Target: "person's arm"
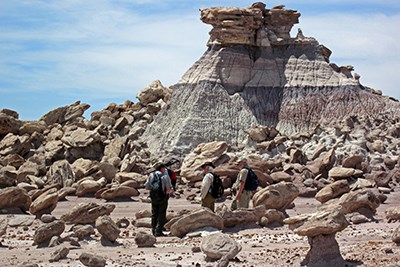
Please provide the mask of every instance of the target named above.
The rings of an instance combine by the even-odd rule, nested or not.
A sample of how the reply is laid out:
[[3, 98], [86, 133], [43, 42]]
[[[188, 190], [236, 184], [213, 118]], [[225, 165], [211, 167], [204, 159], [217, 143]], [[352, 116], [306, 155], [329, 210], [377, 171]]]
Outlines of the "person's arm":
[[151, 188], [150, 189], [151, 182], [152, 176], [153, 178], [154, 173], [151, 173], [147, 179], [144, 185], [145, 187], [145, 189], [150, 190]]
[[237, 179], [239, 182], [240, 180], [240, 185], [235, 199], [238, 200], [239, 200], [243, 190], [244, 190], [244, 187], [246, 179], [248, 174], [248, 170], [244, 168], [239, 172]]
[[171, 180], [168, 174], [167, 173], [164, 177], [165, 189], [166, 193], [169, 195], [171, 193], [172, 183], [171, 185]]
[[206, 196], [209, 190], [213, 180], [213, 175], [211, 173], [207, 173], [204, 177], [202, 181], [201, 191], [200, 193], [201, 199], [204, 199]]

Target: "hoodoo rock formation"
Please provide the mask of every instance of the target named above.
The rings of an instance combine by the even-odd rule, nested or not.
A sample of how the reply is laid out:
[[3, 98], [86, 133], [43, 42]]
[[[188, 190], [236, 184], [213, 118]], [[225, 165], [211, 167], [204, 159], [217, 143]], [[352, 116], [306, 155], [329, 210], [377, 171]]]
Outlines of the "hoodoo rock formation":
[[218, 140], [223, 140], [240, 147], [245, 144], [248, 137], [246, 130], [251, 127], [264, 126], [274, 127], [284, 134], [310, 130], [319, 125], [334, 125], [339, 120], [352, 116], [375, 116], [379, 113], [398, 114], [400, 105], [391, 98], [382, 96], [379, 92], [361, 85], [358, 74], [352, 74], [353, 66], [339, 66], [329, 61], [331, 51], [312, 37], [305, 37], [300, 28], [296, 37], [291, 37], [290, 32], [294, 24], [298, 23], [299, 12], [279, 6], [269, 9], [262, 3], [258, 2], [247, 8], [223, 7], [201, 8], [201, 19], [204, 23], [212, 25], [207, 51], [183, 76], [178, 83], [174, 85], [170, 101], [165, 105], [142, 136], [148, 142], [150, 151], [187, 152], [198, 144]]

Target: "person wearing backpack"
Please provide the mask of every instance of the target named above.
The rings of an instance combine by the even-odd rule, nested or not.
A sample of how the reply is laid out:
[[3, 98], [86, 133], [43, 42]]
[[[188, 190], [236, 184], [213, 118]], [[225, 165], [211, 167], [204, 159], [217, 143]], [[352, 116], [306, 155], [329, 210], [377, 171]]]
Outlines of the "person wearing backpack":
[[216, 198], [213, 197], [210, 191], [214, 181], [213, 168], [215, 167], [213, 163], [211, 162], [207, 162], [203, 164], [202, 163], [201, 167], [203, 170], [203, 178], [202, 182], [200, 195], [201, 197], [201, 205], [202, 207], [206, 207], [210, 209], [214, 212], [215, 210], [215, 204]]
[[239, 170], [235, 184], [233, 185], [233, 189], [237, 192], [231, 206], [231, 210], [242, 208], [249, 208], [249, 203], [253, 196], [258, 186], [258, 179], [256, 175], [252, 169], [248, 165], [246, 159], [241, 159], [237, 164]]
[[160, 163], [157, 163], [154, 165], [155, 171], [151, 172], [145, 184], [145, 188], [150, 191], [151, 204], [152, 212], [151, 222], [152, 226], [152, 232], [154, 236], [165, 236], [162, 231], [166, 222], [166, 213], [168, 205], [169, 193], [170, 195], [172, 185], [168, 173], [164, 164]]

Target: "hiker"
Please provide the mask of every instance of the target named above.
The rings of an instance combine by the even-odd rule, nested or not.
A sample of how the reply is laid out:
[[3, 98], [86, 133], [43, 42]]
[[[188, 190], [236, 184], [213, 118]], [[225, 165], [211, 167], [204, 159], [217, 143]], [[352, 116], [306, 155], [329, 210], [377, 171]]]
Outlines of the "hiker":
[[180, 162], [178, 159], [172, 158], [172, 159], [165, 163], [164, 165], [166, 166], [168, 173], [169, 177], [170, 177], [173, 190], [173, 191], [177, 191], [176, 190], [177, 177], [175, 172], [171, 167]]
[[237, 192], [231, 206], [231, 210], [242, 208], [249, 208], [249, 203], [253, 196], [258, 186], [258, 179], [253, 170], [250, 169], [247, 163], [247, 159], [240, 159], [237, 165], [238, 169], [240, 170], [237, 176], [236, 182], [233, 186], [233, 190]]
[[154, 236], [165, 236], [162, 231], [166, 222], [166, 211], [167, 211], [169, 195], [171, 191], [171, 181], [168, 175], [165, 165], [161, 163], [156, 163], [154, 166], [155, 170], [149, 176], [145, 184], [145, 188], [150, 191], [151, 204], [152, 212], [151, 222], [152, 226], [152, 232]]
[[213, 168], [216, 168], [215, 167], [212, 162], [207, 162], [200, 166], [202, 167], [203, 173], [203, 178], [202, 182], [200, 195], [201, 197], [201, 206], [206, 207], [210, 209], [214, 212], [215, 210], [215, 201], [216, 199], [211, 195], [210, 190], [211, 187], [213, 183], [214, 177], [213, 172]]

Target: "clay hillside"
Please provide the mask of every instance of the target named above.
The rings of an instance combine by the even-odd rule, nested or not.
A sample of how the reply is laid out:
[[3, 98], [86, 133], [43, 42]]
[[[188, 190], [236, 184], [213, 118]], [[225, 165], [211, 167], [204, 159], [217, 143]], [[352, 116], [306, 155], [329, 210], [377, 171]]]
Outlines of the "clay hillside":
[[[245, 8], [227, 7], [213, 7], [200, 10], [200, 18], [204, 23], [212, 25], [207, 51], [183, 76], [176, 84], [167, 88], [156, 80], [137, 95], [139, 101], [111, 104], [103, 110], [93, 112], [89, 121], [83, 115], [90, 105], [77, 102], [48, 112], [37, 121], [21, 121], [17, 111], [0, 109], [0, 266], [301, 266], [400, 266], [400, 105], [398, 101], [360, 83], [360, 76], [352, 72], [353, 66], [338, 66], [329, 60], [331, 51], [312, 37], [306, 37], [300, 30], [294, 38], [290, 36], [291, 27], [299, 21], [300, 13], [281, 6], [270, 8], [259, 2]], [[177, 160], [170, 167], [177, 173], [177, 187], [170, 196], [164, 238], [151, 235], [151, 203], [144, 185], [155, 161], [169, 162], [172, 158]], [[231, 210], [232, 196], [231, 189], [239, 171], [237, 165], [240, 158], [245, 158], [258, 177], [259, 185], [250, 203], [250, 208]], [[225, 190], [223, 196], [217, 200], [215, 212], [200, 207], [201, 165], [209, 160], [217, 167], [213, 171], [220, 176]]]

